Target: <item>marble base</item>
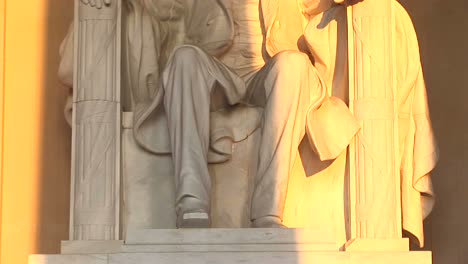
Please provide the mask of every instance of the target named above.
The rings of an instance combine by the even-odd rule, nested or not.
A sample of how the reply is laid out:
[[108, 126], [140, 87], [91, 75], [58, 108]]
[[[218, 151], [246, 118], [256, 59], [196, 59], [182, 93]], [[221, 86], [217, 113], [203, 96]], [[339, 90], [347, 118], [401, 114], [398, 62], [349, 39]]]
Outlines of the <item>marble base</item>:
[[29, 259], [29, 264], [163, 264], [186, 263], [196, 264], [209, 263], [252, 263], [259, 264], [266, 263], [273, 264], [277, 263], [352, 264], [431, 264], [431, 252], [409, 252], [402, 245], [408, 242], [404, 239], [398, 240], [374, 241], [381, 246], [375, 251], [365, 251], [373, 241], [353, 241], [354, 247], [339, 245], [333, 242], [320, 239], [323, 235], [320, 231], [307, 229], [196, 229], [176, 230], [136, 230], [128, 232], [126, 241], [63, 241], [62, 246], [62, 255], [32, 255]]
[[153, 263], [164, 264], [189, 263], [194, 264], [216, 263], [231, 264], [246, 264], [250, 263], [259, 264], [265, 263], [272, 264], [300, 263], [329, 264], [431, 264], [431, 252], [274, 252], [199, 252], [193, 253], [125, 253], [101, 255], [32, 255], [29, 259], [29, 264], [155, 264]]

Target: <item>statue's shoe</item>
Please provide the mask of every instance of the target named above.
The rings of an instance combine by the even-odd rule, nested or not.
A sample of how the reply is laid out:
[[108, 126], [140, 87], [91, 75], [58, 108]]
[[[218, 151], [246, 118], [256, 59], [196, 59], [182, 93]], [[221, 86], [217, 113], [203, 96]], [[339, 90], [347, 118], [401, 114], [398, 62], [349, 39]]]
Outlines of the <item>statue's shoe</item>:
[[283, 225], [281, 220], [279, 217], [271, 216], [263, 216], [265, 217], [261, 217], [252, 221], [252, 227], [255, 228], [288, 228], [284, 225]]
[[191, 211], [180, 214], [177, 218], [177, 227], [180, 228], [209, 228], [210, 226], [210, 221], [208, 213], [202, 210], [197, 210], [195, 211]]

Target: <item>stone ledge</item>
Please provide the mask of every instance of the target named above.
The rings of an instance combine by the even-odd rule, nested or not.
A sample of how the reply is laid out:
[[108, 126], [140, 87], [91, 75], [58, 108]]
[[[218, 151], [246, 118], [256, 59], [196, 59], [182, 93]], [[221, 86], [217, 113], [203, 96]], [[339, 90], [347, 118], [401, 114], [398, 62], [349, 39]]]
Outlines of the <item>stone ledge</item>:
[[323, 264], [431, 264], [431, 252], [411, 252], [407, 250], [408, 239], [392, 239], [388, 240], [378, 239], [357, 239], [351, 241], [344, 246], [322, 239], [331, 235], [321, 231], [305, 229], [161, 229], [153, 230], [136, 230], [128, 232], [126, 241], [63, 241], [62, 246], [62, 255], [31, 255], [28, 264], [176, 264], [181, 263], [200, 264], [205, 263], [242, 264], [300, 264], [304, 263]]
[[339, 251], [341, 246], [332, 241], [327, 241], [321, 238], [330, 236], [320, 231], [309, 229], [287, 229], [271, 228], [269, 229], [251, 228], [249, 229], [202, 229], [136, 230], [128, 232], [126, 241], [122, 248], [122, 252], [233, 252], [289, 252], [312, 251]]
[[149, 244], [164, 245], [175, 245], [179, 244], [194, 245], [204, 244], [208, 245], [229, 244], [314, 244], [325, 244], [336, 245], [335, 241], [328, 241], [321, 238], [330, 237], [330, 235], [319, 230], [307, 229], [277, 228], [256, 228], [234, 229], [213, 228], [209, 229], [152, 229], [128, 230], [125, 245], [145, 245]]
[[98, 254], [125, 253], [129, 252], [138, 253], [147, 252], [151, 253], [176, 252], [287, 252], [314, 251], [339, 251], [342, 246], [333, 241], [327, 241], [322, 237], [329, 237], [331, 236], [319, 231], [308, 229], [252, 229], [153, 229], [128, 231], [126, 242], [120, 241], [62, 241], [62, 254]]
[[305, 264], [309, 263], [318, 264], [431, 264], [431, 252], [420, 252], [203, 252], [181, 253], [127, 253], [96, 255], [32, 255], [29, 259], [29, 264], [152, 264], [156, 263], [161, 264], [176, 264], [180, 263], [201, 264], [212, 263], [235, 264], [260, 264], [264, 263], [273, 264]]
[[61, 241], [61, 253], [64, 254], [103, 254], [120, 253], [123, 245], [123, 241], [119, 240], [113, 240], [109, 241]]

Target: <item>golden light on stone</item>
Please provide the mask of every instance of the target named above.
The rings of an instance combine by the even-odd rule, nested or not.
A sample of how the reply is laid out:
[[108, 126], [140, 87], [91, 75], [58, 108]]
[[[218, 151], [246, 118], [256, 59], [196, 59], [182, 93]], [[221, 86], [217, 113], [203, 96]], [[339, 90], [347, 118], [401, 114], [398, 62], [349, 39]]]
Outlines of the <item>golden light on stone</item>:
[[[76, 263], [124, 261], [143, 263], [185, 261], [271, 262], [361, 264], [383, 260], [387, 263], [431, 263], [429, 252], [409, 252], [409, 240], [401, 237], [403, 228], [411, 233], [416, 244], [423, 245], [422, 221], [433, 205], [430, 173], [437, 159], [415, 33], [406, 11], [394, 0], [367, 0], [349, 8], [325, 2], [282, 0], [278, 1], [260, 0], [189, 0], [183, 3], [170, 1], [75, 0], [75, 18], [61, 52], [60, 76], [73, 92], [68, 99], [73, 102], [69, 240], [62, 243], [60, 256], [35, 255], [30, 258], [30, 264], [44, 264], [72, 260]], [[45, 157], [51, 138], [46, 132], [55, 121], [47, 118], [52, 109], [47, 104], [44, 84], [49, 84], [46, 47], [47, 5], [39, 0], [26, 8], [19, 2], [8, 2], [8, 11], [22, 16], [6, 18], [5, 93], [4, 138], [15, 139], [3, 142], [2, 179], [0, 261], [24, 263], [25, 256], [42, 250], [39, 241], [46, 216], [44, 176], [54, 164]], [[43, 43], [31, 47], [27, 43]]]

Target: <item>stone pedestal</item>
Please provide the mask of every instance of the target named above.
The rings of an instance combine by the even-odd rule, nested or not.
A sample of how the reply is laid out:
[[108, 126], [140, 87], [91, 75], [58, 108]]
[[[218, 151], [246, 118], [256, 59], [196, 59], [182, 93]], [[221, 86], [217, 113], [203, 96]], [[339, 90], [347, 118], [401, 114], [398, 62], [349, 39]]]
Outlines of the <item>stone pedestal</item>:
[[[346, 247], [333, 242], [320, 239], [323, 235], [320, 231], [307, 229], [195, 229], [191, 230], [147, 230], [129, 231], [127, 241], [67, 241], [62, 244], [62, 255], [32, 255], [29, 260], [30, 264], [137, 264], [211, 263], [259, 263], [303, 263], [326, 264], [388, 264], [392, 263], [405, 264], [431, 264], [431, 252], [408, 252], [407, 247], [408, 243], [405, 239], [378, 241], [355, 241]], [[381, 245], [366, 252], [368, 243]]]

